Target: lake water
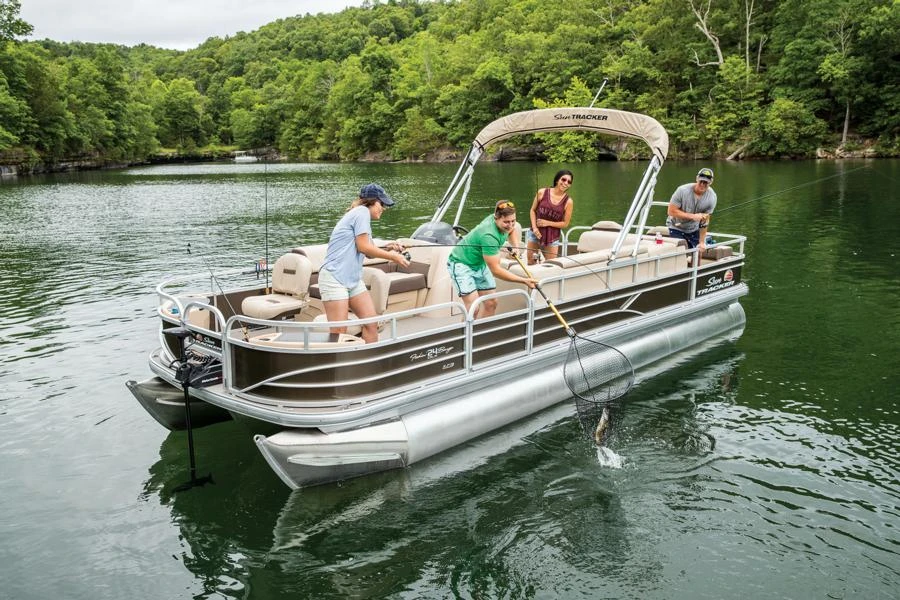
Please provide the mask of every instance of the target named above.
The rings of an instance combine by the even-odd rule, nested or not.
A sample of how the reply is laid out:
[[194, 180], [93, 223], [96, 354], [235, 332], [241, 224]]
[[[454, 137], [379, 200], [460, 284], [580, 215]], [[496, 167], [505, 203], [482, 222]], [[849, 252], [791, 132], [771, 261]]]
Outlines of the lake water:
[[[124, 381], [149, 377], [146, 357], [157, 343], [154, 287], [164, 275], [251, 265], [268, 252], [274, 258], [292, 246], [323, 240], [362, 184], [378, 180], [399, 202], [374, 228], [379, 237], [406, 236], [432, 213], [457, 165], [178, 165], [0, 181], [0, 257], [0, 597], [13, 599], [302, 598], [724, 598], [896, 598], [900, 583], [900, 202], [900, 161], [713, 163], [720, 204], [709, 229], [747, 234], [747, 326], [740, 340], [709, 345], [636, 386], [614, 412], [609, 446], [622, 465], [612, 467], [583, 436], [572, 405], [560, 407], [411, 468], [291, 493], [271, 472], [240, 425], [226, 422], [194, 433], [199, 473], [211, 473], [216, 484], [174, 494], [187, 477], [186, 435], [163, 430], [126, 391]], [[623, 217], [644, 163], [574, 164], [575, 225]], [[517, 202], [522, 220], [537, 185], [547, 185], [558, 165], [480, 164], [463, 224], [474, 225], [501, 196]], [[660, 175], [658, 200], [692, 178], [701, 164], [672, 162]]]

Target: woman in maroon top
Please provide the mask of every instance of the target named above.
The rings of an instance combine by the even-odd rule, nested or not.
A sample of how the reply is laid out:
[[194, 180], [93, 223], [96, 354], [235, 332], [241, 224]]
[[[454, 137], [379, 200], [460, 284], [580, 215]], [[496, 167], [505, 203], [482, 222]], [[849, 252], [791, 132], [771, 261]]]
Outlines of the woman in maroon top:
[[530, 212], [531, 227], [526, 234], [528, 264], [533, 264], [537, 260], [539, 250], [545, 259], [551, 259], [558, 256], [561, 243], [561, 229], [568, 227], [570, 222], [573, 210], [573, 199], [566, 193], [573, 181], [573, 173], [568, 170], [560, 170], [555, 174], [552, 187], [540, 188], [535, 195]]

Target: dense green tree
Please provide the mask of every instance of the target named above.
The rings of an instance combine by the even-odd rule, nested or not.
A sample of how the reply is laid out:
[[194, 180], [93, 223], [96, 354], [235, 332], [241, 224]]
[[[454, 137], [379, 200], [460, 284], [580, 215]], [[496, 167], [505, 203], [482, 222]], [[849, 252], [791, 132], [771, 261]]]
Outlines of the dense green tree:
[[396, 131], [393, 147], [393, 157], [399, 159], [408, 158], [417, 159], [437, 150], [443, 145], [445, 138], [443, 129], [433, 118], [424, 116], [418, 107], [413, 107], [406, 110], [404, 117], [404, 123]]
[[[852, 144], [854, 135], [877, 137], [881, 151], [900, 153], [900, 4], [895, 0], [565, 0], [550, 3], [531, 0], [395, 0], [369, 3], [334, 14], [306, 15], [276, 20], [256, 31], [212, 38], [186, 53], [143, 45], [130, 48], [108, 44], [17, 41], [32, 30], [19, 16], [19, 0], [0, 0], [0, 153], [36, 157], [48, 162], [85, 155], [112, 161], [145, 159], [162, 146], [192, 152], [206, 144], [277, 148], [286, 155], [308, 159], [356, 159], [367, 154], [416, 159], [443, 148], [464, 148], [483, 125], [501, 115], [539, 105], [587, 104], [604, 78], [608, 81], [596, 105], [648, 113], [669, 130], [671, 156], [812, 156], [821, 145]], [[601, 149], [581, 135], [525, 140], [543, 145], [550, 160], [593, 160]], [[621, 157], [632, 157], [632, 146], [618, 146]]]
[[6, 150], [19, 142], [22, 133], [29, 118], [30, 113], [29, 108], [23, 100], [13, 97], [10, 93], [8, 84], [5, 76], [0, 72], [0, 151]]
[[479, 65], [475, 71], [466, 77], [458, 84], [452, 84], [444, 86], [437, 101], [439, 106], [438, 111], [450, 142], [461, 147], [471, 141], [483, 126], [507, 111], [514, 97], [512, 90], [512, 77], [508, 63], [500, 56], [491, 56]]
[[708, 100], [701, 110], [706, 136], [716, 153], [730, 153], [734, 148], [734, 143], [745, 144], [748, 140], [745, 133], [753, 117], [760, 109], [760, 102], [762, 91], [756, 75], [746, 64], [742, 57], [734, 55], [726, 58], [717, 73], [718, 84], [709, 90]]
[[825, 133], [826, 124], [800, 102], [784, 98], [777, 98], [764, 110], [756, 114], [751, 125], [754, 131], [753, 148], [759, 154], [765, 156], [807, 156], [812, 154]]
[[[547, 158], [552, 162], [577, 162], [595, 160], [599, 157], [599, 148], [597, 144], [597, 136], [580, 132], [569, 132], [535, 136], [543, 142]], [[555, 98], [552, 102], [547, 102], [540, 99], [535, 99], [535, 107], [542, 108], [568, 106], [587, 106], [591, 101], [591, 92], [583, 81], [574, 76], [563, 98]]]
[[68, 139], [75, 133], [74, 117], [67, 107], [64, 92], [66, 85], [66, 74], [65, 67], [48, 60], [47, 52], [36, 45], [17, 45], [8, 49], [12, 59], [16, 66], [16, 73], [23, 78], [27, 93], [23, 95], [28, 104], [30, 114], [21, 137], [23, 143], [32, 147], [40, 153], [54, 161], [66, 156]]
[[204, 99], [196, 89], [192, 81], [185, 78], [177, 78], [165, 87], [164, 92], [158, 102], [153, 108], [154, 117], [159, 127], [159, 140], [165, 146], [173, 146], [183, 149], [192, 150], [206, 142], [203, 128], [204, 104]]
[[0, 0], [0, 43], [1, 43], [32, 34], [33, 26], [22, 20], [19, 16], [21, 5], [19, 0]]
[[105, 108], [110, 104], [110, 99], [100, 80], [100, 72], [92, 61], [82, 58], [72, 58], [65, 63], [68, 68], [66, 83], [66, 107], [73, 117], [73, 129], [67, 140], [67, 153], [77, 155], [86, 154], [96, 150], [112, 148], [115, 128], [114, 122], [107, 116]]
[[121, 142], [120, 151], [121, 157], [126, 159], [140, 161], [158, 152], [160, 144], [156, 136], [158, 128], [152, 117], [152, 108], [148, 105], [137, 100], [133, 100], [127, 104], [119, 129], [121, 134]]
[[854, 119], [850, 122], [863, 134], [878, 137], [884, 143], [897, 145], [900, 141], [900, 62], [896, 52], [900, 45], [900, 3], [895, 2], [870, 2], [865, 10], [852, 11], [858, 18], [854, 23], [854, 37], [852, 47], [852, 62], [853, 76], [849, 86], [856, 92], [852, 95]]

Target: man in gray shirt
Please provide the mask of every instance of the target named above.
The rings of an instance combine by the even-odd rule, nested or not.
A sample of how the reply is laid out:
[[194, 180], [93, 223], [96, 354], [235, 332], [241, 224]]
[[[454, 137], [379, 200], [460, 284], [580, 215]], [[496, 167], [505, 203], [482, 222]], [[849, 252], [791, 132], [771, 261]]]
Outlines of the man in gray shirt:
[[717, 198], [715, 191], [710, 187], [713, 180], [713, 171], [708, 168], [702, 168], [698, 173], [695, 182], [682, 185], [675, 190], [669, 202], [667, 224], [671, 237], [685, 239], [689, 248], [699, 247], [701, 250], [707, 247], [705, 242], [709, 218], [716, 206]]

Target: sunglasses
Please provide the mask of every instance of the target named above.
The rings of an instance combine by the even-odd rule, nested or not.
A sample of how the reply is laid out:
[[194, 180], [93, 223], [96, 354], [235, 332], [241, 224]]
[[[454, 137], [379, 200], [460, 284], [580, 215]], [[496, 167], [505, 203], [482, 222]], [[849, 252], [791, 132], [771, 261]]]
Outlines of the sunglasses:
[[515, 205], [510, 201], [500, 201], [502, 202], [498, 202], [496, 206], [496, 210], [500, 210], [508, 208], [515, 208]]
[[572, 179], [563, 177], [565, 178], [562, 178], [558, 181], [565, 183], [571, 183], [572, 181]]

